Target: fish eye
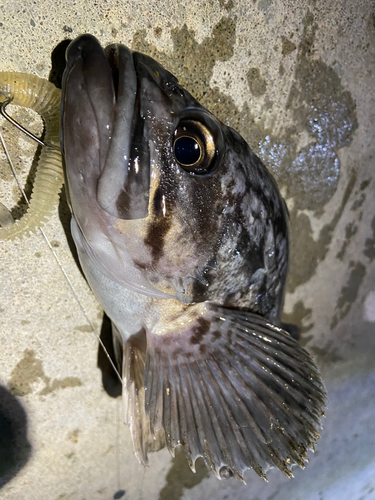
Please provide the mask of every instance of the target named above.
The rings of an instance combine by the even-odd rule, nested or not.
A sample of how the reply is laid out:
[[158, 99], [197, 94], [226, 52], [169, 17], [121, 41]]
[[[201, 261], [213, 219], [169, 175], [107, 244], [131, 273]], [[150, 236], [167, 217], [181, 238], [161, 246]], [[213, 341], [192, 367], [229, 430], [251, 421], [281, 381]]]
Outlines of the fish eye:
[[215, 142], [208, 128], [200, 122], [193, 120], [182, 120], [179, 124], [174, 133], [173, 140], [173, 153], [176, 160], [181, 167], [186, 171], [195, 175], [202, 175], [210, 173], [212, 170], [216, 153]]

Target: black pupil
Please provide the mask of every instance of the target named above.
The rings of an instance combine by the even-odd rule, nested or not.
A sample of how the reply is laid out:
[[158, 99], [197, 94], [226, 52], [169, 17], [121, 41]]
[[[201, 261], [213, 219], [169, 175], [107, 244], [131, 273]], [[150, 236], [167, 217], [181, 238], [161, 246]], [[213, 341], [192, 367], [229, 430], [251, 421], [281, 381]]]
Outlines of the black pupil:
[[174, 149], [175, 157], [178, 162], [183, 165], [194, 165], [199, 159], [201, 154], [198, 142], [194, 138], [190, 137], [179, 137], [175, 142]]

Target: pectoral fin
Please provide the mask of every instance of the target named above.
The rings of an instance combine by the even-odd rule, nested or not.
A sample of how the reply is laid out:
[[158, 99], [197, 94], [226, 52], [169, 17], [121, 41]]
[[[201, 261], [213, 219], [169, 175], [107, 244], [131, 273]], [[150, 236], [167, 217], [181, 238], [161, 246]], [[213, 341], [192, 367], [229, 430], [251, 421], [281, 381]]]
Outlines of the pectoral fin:
[[[171, 453], [179, 446], [183, 446], [190, 466], [193, 471], [197, 457], [202, 457], [218, 478], [233, 474], [243, 481], [243, 472], [252, 467], [260, 477], [266, 479], [266, 471], [275, 465], [287, 476], [292, 477], [292, 465], [297, 464], [303, 469], [308, 449], [313, 449], [319, 436], [326, 395], [321, 377], [310, 355], [286, 332], [257, 315], [235, 311], [208, 304], [205, 310], [195, 322], [173, 334], [161, 336], [148, 334], [147, 357], [145, 375], [145, 413], [143, 413], [143, 396], [140, 377], [129, 400], [132, 406], [137, 401], [140, 415], [136, 415], [134, 408], [130, 413], [138, 423], [133, 432], [138, 433], [135, 439], [155, 438], [161, 430], [165, 432], [166, 443]], [[140, 431], [146, 437], [140, 438]]]

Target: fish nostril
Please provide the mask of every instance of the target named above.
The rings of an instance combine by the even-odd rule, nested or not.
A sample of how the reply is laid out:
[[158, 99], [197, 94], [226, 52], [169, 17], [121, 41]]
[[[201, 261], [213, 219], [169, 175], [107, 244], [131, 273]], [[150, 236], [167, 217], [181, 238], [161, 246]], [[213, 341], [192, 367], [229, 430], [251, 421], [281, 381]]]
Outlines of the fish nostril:
[[177, 79], [175, 80], [171, 80], [165, 81], [163, 87], [165, 92], [166, 92], [170, 95], [174, 93], [175, 93], [183, 97], [183, 91], [179, 85], [178, 86]]

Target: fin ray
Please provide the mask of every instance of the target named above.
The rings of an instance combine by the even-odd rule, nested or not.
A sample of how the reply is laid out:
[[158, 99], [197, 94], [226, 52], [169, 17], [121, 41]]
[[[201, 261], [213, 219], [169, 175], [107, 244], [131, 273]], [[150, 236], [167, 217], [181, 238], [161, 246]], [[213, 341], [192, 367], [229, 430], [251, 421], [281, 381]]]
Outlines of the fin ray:
[[145, 384], [145, 379], [146, 345], [144, 331], [131, 337], [123, 344], [123, 394], [124, 416], [125, 423], [129, 425], [131, 430], [134, 451], [138, 459], [142, 464], [147, 465], [148, 463], [147, 453], [161, 449], [165, 446], [164, 430], [161, 428], [157, 432], [151, 431], [150, 422], [145, 411], [145, 401], [146, 397]]
[[243, 472], [252, 467], [258, 475], [265, 479], [267, 470], [275, 465], [288, 477], [292, 476], [292, 466], [297, 465], [304, 467], [308, 449], [313, 449], [318, 438], [326, 396], [323, 382], [311, 357], [290, 335], [257, 315], [235, 311], [211, 304], [205, 304], [204, 313], [179, 332], [163, 336], [147, 333], [147, 356], [145, 374], [145, 414], [153, 438], [160, 431], [165, 432], [165, 441], [171, 453], [179, 446], [183, 445], [190, 468], [195, 471], [195, 460], [201, 456], [218, 477], [233, 474], [243, 481]]

